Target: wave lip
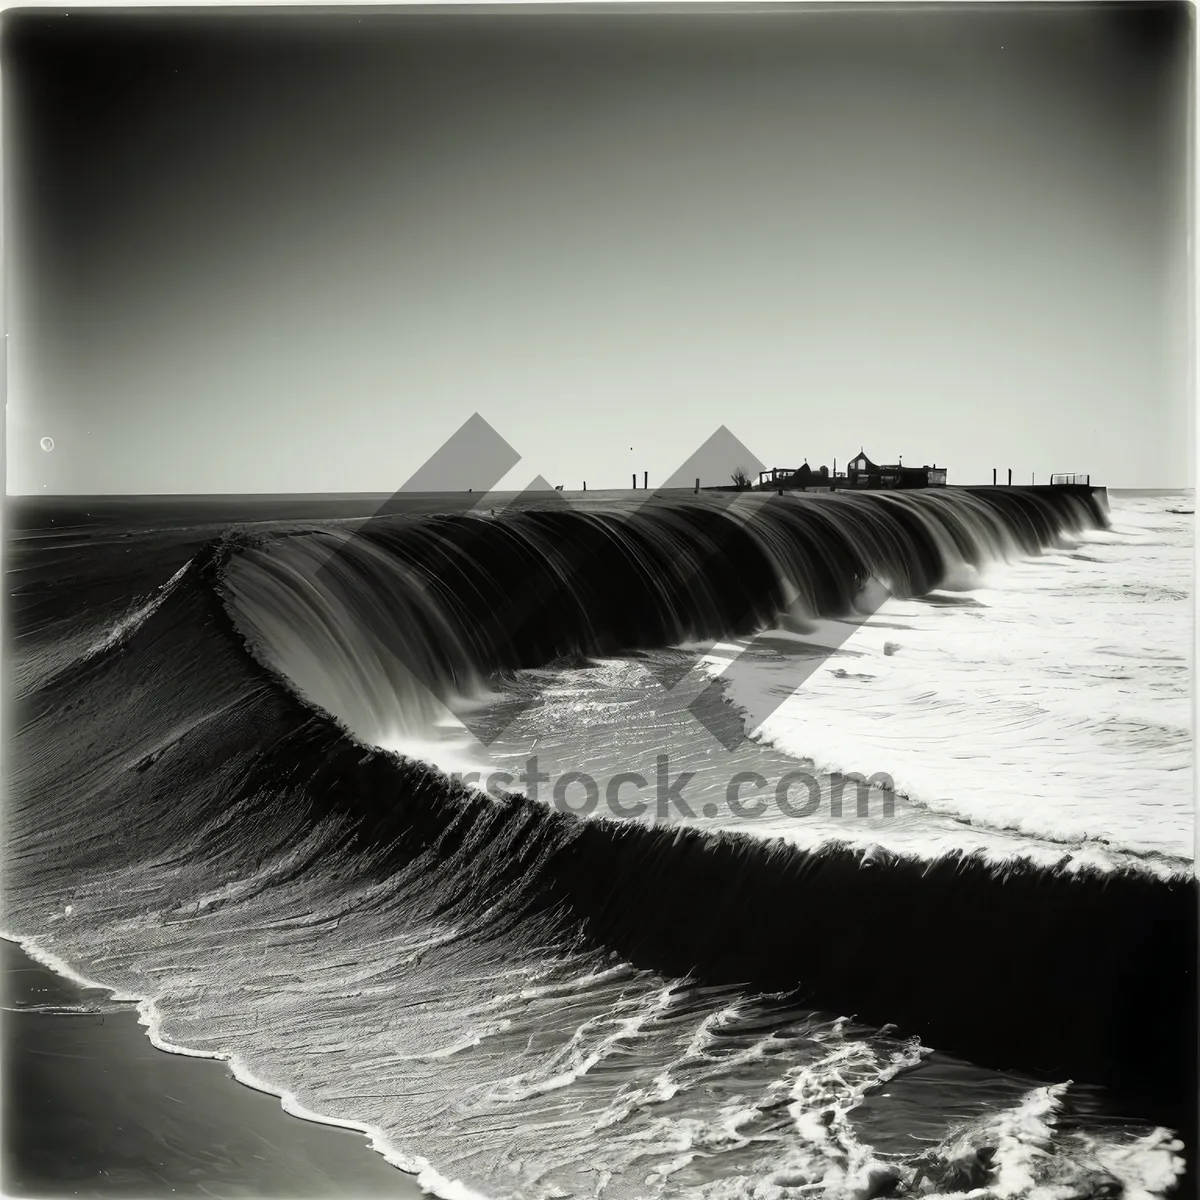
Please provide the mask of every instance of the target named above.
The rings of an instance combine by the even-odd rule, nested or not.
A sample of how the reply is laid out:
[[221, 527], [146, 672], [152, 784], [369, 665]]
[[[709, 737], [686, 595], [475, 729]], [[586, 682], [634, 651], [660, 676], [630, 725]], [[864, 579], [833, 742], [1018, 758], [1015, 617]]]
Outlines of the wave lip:
[[[1040, 552], [1071, 533], [1108, 526], [1102, 506], [1091, 496], [980, 489], [976, 491], [814, 495], [786, 499], [758, 494], [719, 500], [666, 498], [637, 505], [594, 502], [511, 507], [495, 518], [471, 514], [375, 519], [353, 529], [264, 539], [230, 556], [220, 583], [235, 621], [262, 660], [368, 744], [399, 748], [455, 718], [487, 746], [519, 713], [471, 704], [493, 678], [537, 666], [749, 635], [784, 621], [794, 625], [852, 613], [866, 601], [872, 609], [889, 596], [919, 596], [961, 584], [989, 562]], [[671, 670], [658, 667], [668, 688], [679, 680]]]

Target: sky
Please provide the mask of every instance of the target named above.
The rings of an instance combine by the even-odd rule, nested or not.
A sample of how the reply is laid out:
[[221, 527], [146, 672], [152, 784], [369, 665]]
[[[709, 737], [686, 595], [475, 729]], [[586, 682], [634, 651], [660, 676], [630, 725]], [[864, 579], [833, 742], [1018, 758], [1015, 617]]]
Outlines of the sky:
[[476, 414], [520, 457], [501, 485], [520, 489], [537, 475], [568, 488], [664, 483], [722, 425], [768, 467], [844, 463], [862, 447], [876, 462], [938, 463], [957, 484], [1078, 471], [1112, 487], [1179, 487], [1192, 481], [1189, 242], [1190, 8], [1145, 5], [661, 9], [28, 11], [3, 14], [8, 488], [10, 494], [394, 491]]

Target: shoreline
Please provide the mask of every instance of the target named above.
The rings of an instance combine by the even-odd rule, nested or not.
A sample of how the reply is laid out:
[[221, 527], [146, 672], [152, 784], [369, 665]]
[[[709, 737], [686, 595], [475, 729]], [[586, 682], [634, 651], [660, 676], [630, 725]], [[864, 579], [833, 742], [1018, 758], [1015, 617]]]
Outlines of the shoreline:
[[373, 1149], [369, 1132], [311, 1114], [288, 1112], [283, 1097], [238, 1078], [227, 1059], [163, 1048], [149, 1037], [147, 1007], [72, 975], [56, 972], [17, 940], [0, 939], [5, 988], [3, 1035], [4, 1055], [3, 1191], [9, 1196], [103, 1196], [142, 1197], [165, 1195], [256, 1196], [295, 1200], [311, 1197], [396, 1197], [407, 1200], [427, 1194], [417, 1179]]

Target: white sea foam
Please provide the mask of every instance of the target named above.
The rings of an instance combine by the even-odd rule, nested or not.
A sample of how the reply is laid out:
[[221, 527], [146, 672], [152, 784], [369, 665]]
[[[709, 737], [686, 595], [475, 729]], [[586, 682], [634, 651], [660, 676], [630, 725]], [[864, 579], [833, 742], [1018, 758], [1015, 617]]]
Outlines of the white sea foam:
[[899, 789], [920, 804], [988, 826], [1074, 843], [1089, 841], [1185, 858], [1193, 857], [1194, 831], [1190, 682], [1191, 595], [1191, 518], [1166, 513], [1170, 499], [1114, 500], [1112, 533], [1091, 536], [1087, 561], [1061, 554], [992, 566], [968, 595], [977, 604], [934, 606], [923, 600], [890, 600], [831, 653], [788, 695], [808, 666], [768, 652], [779, 633], [760, 640], [721, 672], [733, 699], [748, 711], [758, 736], [825, 769], [889, 774]]
[[375, 1125], [321, 1114], [303, 1104], [292, 1090], [276, 1086], [260, 1077], [238, 1053], [191, 1048], [170, 1040], [162, 1034], [163, 1017], [154, 999], [122, 992], [80, 973], [57, 955], [41, 946], [34, 938], [17, 936], [0, 930], [0, 938], [18, 944], [30, 958], [81, 987], [109, 991], [112, 1002], [135, 1004], [138, 1023], [145, 1028], [148, 1039], [158, 1050], [179, 1056], [226, 1062], [234, 1078], [244, 1085], [279, 1098], [283, 1111], [298, 1119], [353, 1131], [364, 1135], [370, 1148], [399, 1170], [414, 1177], [423, 1190], [444, 1200], [490, 1200], [485, 1194], [439, 1172], [424, 1158], [399, 1152], [390, 1142], [382, 1129]]

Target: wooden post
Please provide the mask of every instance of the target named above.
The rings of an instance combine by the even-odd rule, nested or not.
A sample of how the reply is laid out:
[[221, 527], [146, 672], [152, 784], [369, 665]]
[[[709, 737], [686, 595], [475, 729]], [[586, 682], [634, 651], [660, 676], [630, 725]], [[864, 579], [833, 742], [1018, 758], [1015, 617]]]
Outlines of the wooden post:
[[633, 473], [632, 478], [632, 486], [635, 491], [636, 489], [636, 473]]
[[698, 476], [695, 481], [695, 494], [698, 494], [700, 487], [700, 480]]
[[648, 471], [644, 471], [644, 477], [643, 488], [648, 490]]
[[1090, 486], [1090, 473], [1088, 473], [1086, 478], [1086, 482], [1087, 486]]
[[993, 486], [996, 486], [997, 482], [997, 469], [993, 467]]
[[1035, 483], [1035, 477], [1034, 473], [1031, 472], [1031, 485], [1032, 487]]
[[583, 490], [585, 493], [587, 489], [586, 486], [586, 481], [587, 480], [583, 481]]
[[1011, 486], [1012, 482], [1012, 470], [1010, 467], [1008, 470], [1008, 486]]

